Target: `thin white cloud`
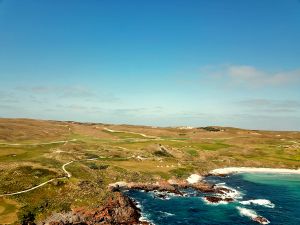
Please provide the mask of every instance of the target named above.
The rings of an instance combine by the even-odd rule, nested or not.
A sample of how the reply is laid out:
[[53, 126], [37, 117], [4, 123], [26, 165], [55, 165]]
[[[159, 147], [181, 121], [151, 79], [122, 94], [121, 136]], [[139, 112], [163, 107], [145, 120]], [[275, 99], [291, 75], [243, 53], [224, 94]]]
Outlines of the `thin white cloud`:
[[246, 100], [238, 101], [237, 104], [240, 107], [242, 107], [242, 109], [246, 109], [251, 110], [255, 112], [260, 111], [258, 112], [263, 112], [270, 113], [268, 112], [277, 113], [293, 113], [300, 112], [300, 101], [292, 100], [280, 100], [260, 99], [248, 99]]
[[254, 86], [262, 86], [269, 85], [273, 86], [290, 84], [297, 81], [298, 83], [300, 80], [300, 70], [290, 71], [286, 71], [270, 73], [265, 71], [259, 70], [254, 67], [250, 66], [238, 66], [234, 65], [236, 66], [230, 66], [227, 68], [227, 72], [230, 78], [235, 82], [244, 84], [248, 84]]
[[296, 84], [300, 83], [300, 69], [293, 70], [289, 70], [274, 72], [269, 72], [264, 70], [258, 69], [252, 66], [244, 65], [227, 65], [223, 66], [210, 66], [204, 68], [200, 71], [210, 78], [217, 79], [215, 78], [221, 79], [226, 83], [230, 85], [234, 85], [248, 87], [257, 87], [255, 88], [270, 86], [285, 86], [293, 84]]
[[83, 86], [79, 85], [76, 85], [72, 86], [26, 86], [16, 87], [16, 91], [21, 91], [25, 93], [30, 94], [37, 96], [54, 96], [59, 99], [85, 99], [86, 101], [90, 101], [92, 100], [96, 102], [118, 102], [120, 99], [112, 94], [99, 91], [99, 90], [96, 91], [90, 88]]

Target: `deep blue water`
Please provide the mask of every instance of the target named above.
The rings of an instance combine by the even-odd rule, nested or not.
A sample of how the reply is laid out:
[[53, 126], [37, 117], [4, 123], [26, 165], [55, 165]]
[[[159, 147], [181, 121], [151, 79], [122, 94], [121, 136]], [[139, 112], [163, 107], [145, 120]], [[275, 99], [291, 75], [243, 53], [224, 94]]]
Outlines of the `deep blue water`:
[[[153, 192], [148, 193], [139, 191], [128, 191], [127, 195], [131, 197], [140, 203], [143, 215], [152, 222], [157, 225], [172, 224], [202, 224], [217, 225], [222, 224], [226, 225], [241, 224], [260, 224], [251, 220], [249, 216], [243, 216], [237, 208], [238, 207], [248, 210], [254, 211], [257, 215], [261, 215], [269, 220], [270, 224], [283, 225], [300, 225], [300, 175], [253, 174], [238, 174], [223, 178], [217, 177], [209, 177], [207, 180], [214, 183], [225, 183], [226, 186], [236, 189], [242, 195], [233, 203], [213, 205], [205, 202], [202, 198], [204, 195], [193, 190], [188, 190], [186, 197], [172, 196], [167, 200], [161, 199], [155, 196]], [[239, 202], [253, 199], [266, 199], [272, 202], [276, 206], [272, 208], [262, 205], [244, 205]]]

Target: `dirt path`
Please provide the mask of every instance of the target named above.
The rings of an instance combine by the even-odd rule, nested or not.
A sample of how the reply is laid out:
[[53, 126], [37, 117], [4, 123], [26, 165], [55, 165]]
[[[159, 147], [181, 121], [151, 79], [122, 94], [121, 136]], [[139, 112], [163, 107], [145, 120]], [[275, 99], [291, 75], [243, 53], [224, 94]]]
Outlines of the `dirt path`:
[[62, 167], [62, 169], [66, 174], [69, 179], [72, 175], [71, 174], [71, 173], [66, 170], [65, 167], [66, 166], [74, 162], [75, 161], [71, 161], [67, 163], [65, 163]]
[[[166, 140], [166, 139], [159, 137], [155, 136], [151, 136], [141, 133], [126, 131], [122, 131], [109, 129], [107, 128], [102, 128], [105, 130], [112, 133], [127, 133], [132, 134], [139, 135], [146, 138], [150, 138], [148, 139], [138, 139], [136, 138], [132, 140], [137, 142], [144, 141], [142, 142], [147, 141], [155, 140], [157, 141], [162, 140], [160, 141]], [[184, 142], [185, 141], [173, 139], [168, 139], [168, 141], [180, 142]]]
[[122, 131], [114, 130], [106, 128], [102, 128], [105, 130], [112, 133], [127, 133], [132, 134], [139, 135], [146, 138], [160, 139], [159, 137], [146, 135], [146, 134], [134, 132], [126, 131]]
[[59, 141], [52, 142], [40, 143], [34, 143], [30, 144], [29, 142], [29, 144], [23, 143], [0, 143], [0, 145], [16, 146], [33, 146], [44, 145], [57, 144], [61, 144], [59, 143], [65, 144], [69, 142], [74, 142], [78, 140], [76, 139], [71, 139], [73, 140]]
[[32, 188], [17, 192], [6, 194], [4, 194], [0, 195], [0, 197], [9, 196], [16, 195], [28, 192], [43, 186], [48, 183], [56, 179], [57, 178], [52, 178], [54, 179], [51, 179], [45, 182], [33, 187]]
[[72, 177], [72, 174], [68, 171], [67, 171], [65, 167], [70, 164], [75, 162], [89, 160], [89, 161], [96, 160], [98, 159], [96, 158], [93, 158], [89, 159], [75, 161], [71, 161], [66, 163], [62, 165], [61, 169], [65, 172], [66, 176], [58, 178], [53, 178], [45, 182], [31, 188], [25, 190], [12, 193], [4, 194], [0, 195], [0, 197], [9, 196], [17, 195], [20, 194], [28, 192], [34, 190], [43, 186], [57, 179], [63, 179]]

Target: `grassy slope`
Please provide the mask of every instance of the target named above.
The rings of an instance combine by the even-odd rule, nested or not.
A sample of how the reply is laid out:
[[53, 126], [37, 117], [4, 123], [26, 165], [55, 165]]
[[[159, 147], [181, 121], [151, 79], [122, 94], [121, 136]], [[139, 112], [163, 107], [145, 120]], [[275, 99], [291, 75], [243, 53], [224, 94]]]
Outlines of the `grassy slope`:
[[[130, 181], [146, 181], [160, 179], [167, 179], [173, 176], [185, 178], [192, 172], [204, 173], [215, 168], [227, 166], [251, 166], [297, 168], [300, 166], [300, 132], [281, 132], [253, 131], [227, 128], [223, 131], [215, 132], [202, 129], [185, 130], [173, 128], [156, 128], [124, 125], [120, 126], [97, 124], [84, 124], [68, 122], [44, 121], [17, 119], [0, 119], [0, 194], [27, 189], [54, 177], [60, 177], [64, 175], [61, 167], [64, 163], [74, 160], [81, 160], [67, 166], [67, 170], [73, 174], [72, 178], [53, 182], [31, 192], [4, 198], [0, 198], [0, 223], [11, 223], [16, 221], [16, 214], [22, 219], [32, 214], [41, 219], [53, 211], [61, 211], [83, 206], [94, 207], [101, 205], [107, 196], [107, 184], [121, 180]], [[97, 161], [83, 161], [85, 159], [99, 157]], [[115, 130], [122, 132], [110, 132], [104, 128]], [[68, 140], [74, 140], [69, 142], [51, 143]], [[152, 137], [143, 136], [138, 133], [147, 135]]]

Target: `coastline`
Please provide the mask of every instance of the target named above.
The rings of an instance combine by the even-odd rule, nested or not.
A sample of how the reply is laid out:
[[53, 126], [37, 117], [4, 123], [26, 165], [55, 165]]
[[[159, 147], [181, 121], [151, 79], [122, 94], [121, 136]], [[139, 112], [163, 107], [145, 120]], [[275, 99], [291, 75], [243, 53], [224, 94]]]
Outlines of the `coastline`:
[[[180, 196], [184, 197], [188, 196], [183, 190], [192, 189], [202, 193], [201, 198], [206, 204], [210, 205], [229, 204], [234, 202], [239, 205], [235, 207], [240, 216], [246, 217], [255, 222], [261, 224], [269, 224], [270, 222], [267, 218], [257, 213], [256, 210], [250, 209], [246, 206], [253, 205], [258, 205], [270, 208], [275, 208], [275, 205], [269, 199], [243, 199], [240, 192], [236, 189], [230, 187], [222, 183], [218, 184], [213, 184], [208, 182], [201, 176], [197, 174], [193, 174], [185, 180], [181, 179], [160, 180], [162, 181], [144, 183], [140, 182], [126, 182], [122, 181], [110, 184], [108, 188], [111, 192], [113, 197], [109, 199], [107, 203], [100, 207], [93, 210], [83, 209], [78, 209], [71, 212], [54, 214], [47, 219], [43, 224], [50, 225], [56, 225], [69, 224], [70, 220], [74, 224], [80, 222], [83, 224], [95, 223], [100, 221], [113, 222], [128, 224], [136, 224], [151, 225], [155, 224], [142, 212], [141, 202], [127, 195], [126, 192], [130, 190], [136, 190], [144, 192], [152, 192], [154, 197], [163, 200], [168, 200], [172, 196]], [[222, 168], [211, 171], [210, 175], [221, 176], [234, 173], [270, 173], [293, 174], [300, 174], [300, 170], [264, 168], [246, 167], [230, 167], [226, 168]]]
[[300, 169], [293, 169], [275, 168], [269, 168], [251, 167], [226, 167], [224, 168], [220, 168], [210, 171], [209, 175], [214, 175], [218, 176], [227, 175], [235, 173], [265, 173], [284, 174], [299, 174], [300, 176]]

